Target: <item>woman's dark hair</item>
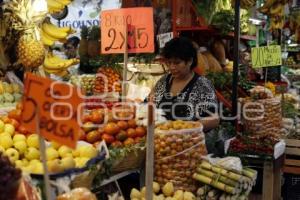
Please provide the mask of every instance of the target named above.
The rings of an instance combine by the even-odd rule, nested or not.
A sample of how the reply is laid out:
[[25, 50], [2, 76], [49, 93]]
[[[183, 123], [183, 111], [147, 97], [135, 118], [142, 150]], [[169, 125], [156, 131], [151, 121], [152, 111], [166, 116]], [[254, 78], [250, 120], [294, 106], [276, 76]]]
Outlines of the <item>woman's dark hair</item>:
[[64, 45], [65, 49], [67, 45], [68, 44], [70, 44], [73, 45], [76, 49], [79, 44], [80, 40], [77, 36], [73, 36], [73, 37], [68, 38], [66, 43]]
[[176, 37], [178, 38], [174, 38], [165, 44], [165, 46], [162, 51], [162, 56], [167, 59], [174, 58], [178, 58], [185, 61], [186, 62], [190, 61], [191, 58], [192, 60], [191, 70], [197, 66], [197, 51], [190, 40], [188, 38], [180, 37]]

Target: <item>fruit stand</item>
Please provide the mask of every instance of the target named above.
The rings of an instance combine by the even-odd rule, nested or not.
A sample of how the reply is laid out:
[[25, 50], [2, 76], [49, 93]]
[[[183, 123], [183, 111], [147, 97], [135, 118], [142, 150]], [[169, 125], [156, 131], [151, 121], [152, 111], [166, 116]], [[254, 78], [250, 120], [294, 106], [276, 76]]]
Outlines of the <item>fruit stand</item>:
[[[188, 0], [183, 3], [177, 0], [161, 1], [150, 1], [154, 9], [154, 35], [161, 34], [164, 29], [176, 36], [185, 36], [194, 41], [199, 63], [194, 72], [209, 79], [214, 85], [219, 102], [221, 123], [211, 132], [205, 133], [201, 122], [179, 120], [167, 121], [162, 110], [152, 110], [143, 102], [162, 75], [168, 73], [165, 62], [159, 55], [160, 48], [153, 45], [154, 53], [143, 53], [130, 52], [144, 33], [132, 40], [136, 30], [130, 26], [124, 39], [128, 46], [122, 54], [99, 54], [103, 35], [101, 26], [81, 26], [81, 33], [77, 33], [71, 26], [60, 27], [54, 19], [57, 14], [66, 14], [69, 5], [78, 2], [67, 0], [13, 0], [0, 3], [0, 166], [0, 182], [10, 188], [8, 194], [4, 194], [4, 188], [0, 186], [0, 199], [54, 199], [63, 200], [82, 195], [86, 199], [143, 200], [152, 195], [148, 192], [153, 190], [153, 199], [175, 199], [179, 200], [210, 199], [251, 199], [262, 181], [262, 199], [296, 198], [297, 192], [290, 182], [299, 179], [299, 126], [299, 85], [298, 81], [299, 49], [299, 12], [297, 2], [292, 5], [283, 0], [273, 1]], [[42, 86], [28, 92], [28, 76], [16, 77], [18, 71], [29, 73], [37, 79], [58, 79], [60, 84], [79, 93], [64, 99], [59, 94], [42, 93]], [[267, 65], [257, 67], [252, 57], [254, 47], [276, 44], [280, 46], [280, 67]], [[50, 120], [39, 114], [40, 110], [50, 112], [52, 104], [66, 103], [71, 107], [79, 105], [68, 120], [54, 117], [63, 116], [68, 112], [60, 104]], [[75, 35], [80, 35], [78, 55], [69, 58], [63, 56], [68, 39]], [[36, 122], [34, 132], [25, 122], [31, 100], [35, 116], [41, 116]], [[148, 2], [125, 1], [125, 7], [146, 6]], [[39, 101], [44, 95], [52, 100], [40, 106]], [[58, 137], [70, 139], [75, 144], [73, 148]], [[125, 182], [129, 176], [140, 176], [136, 182]], [[81, 127], [73, 131], [66, 131], [68, 127], [75, 124]], [[281, 171], [287, 178], [282, 191]], [[116, 51], [117, 42], [105, 51]], [[289, 7], [290, 14], [285, 13], [284, 6]], [[45, 131], [54, 135], [50, 140]], [[32, 97], [40, 92], [41, 98]], [[50, 90], [55, 89], [55, 85], [49, 85]], [[125, 90], [127, 97], [122, 96]], [[259, 23], [253, 24], [256, 19]], [[285, 76], [279, 80], [280, 75]]]

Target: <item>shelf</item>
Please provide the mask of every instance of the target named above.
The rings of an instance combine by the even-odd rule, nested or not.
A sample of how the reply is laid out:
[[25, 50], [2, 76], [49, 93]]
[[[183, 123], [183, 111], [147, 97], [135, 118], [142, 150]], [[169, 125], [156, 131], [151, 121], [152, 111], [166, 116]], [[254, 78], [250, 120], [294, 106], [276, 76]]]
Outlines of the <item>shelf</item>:
[[[198, 26], [200, 27], [195, 26], [193, 27], [177, 27], [176, 26], [175, 31], [179, 32], [177, 31], [204, 31], [208, 33], [212, 33], [214, 35], [219, 35], [218, 31], [210, 27], [206, 26]], [[254, 41], [256, 40], [256, 36], [246, 35], [240, 35], [240, 38], [246, 40], [250, 40]], [[227, 37], [234, 37], [234, 33], [232, 32], [228, 34]], [[224, 37], [226, 37], [225, 35]]]

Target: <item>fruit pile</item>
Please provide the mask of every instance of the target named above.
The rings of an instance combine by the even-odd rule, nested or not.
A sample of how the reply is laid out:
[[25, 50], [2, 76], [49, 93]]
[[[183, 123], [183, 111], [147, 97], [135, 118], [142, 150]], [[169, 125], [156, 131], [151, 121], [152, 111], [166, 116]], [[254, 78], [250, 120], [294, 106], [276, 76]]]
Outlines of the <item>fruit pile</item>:
[[93, 75], [83, 75], [80, 79], [80, 84], [81, 88], [83, 88], [86, 93], [87, 94], [91, 94], [93, 93], [93, 89], [95, 85], [95, 76]]
[[18, 190], [19, 182], [19, 181], [21, 178], [21, 172], [20, 170], [15, 168], [15, 167], [9, 160], [9, 159], [0, 152], [0, 199], [15, 199], [15, 196]]
[[14, 83], [8, 84], [10, 83], [0, 81], [0, 107], [8, 107], [15, 106], [17, 102], [18, 102], [21, 100], [22, 96], [22, 90], [20, 86], [18, 84]]
[[100, 98], [89, 98], [85, 99], [85, 108], [89, 110], [92, 110], [104, 108], [110, 109], [115, 105], [113, 104], [119, 101], [107, 101], [103, 100]]
[[[166, 199], [175, 200], [195, 200], [196, 198], [194, 194], [190, 192], [181, 190], [175, 190], [172, 182], [169, 182], [165, 184], [161, 189], [160, 186], [157, 182], [153, 182], [153, 200], [162, 200]], [[131, 200], [145, 200], [146, 198], [146, 187], [143, 187], [140, 191], [134, 188], [131, 190], [130, 197]]]
[[193, 172], [195, 172], [197, 163], [202, 158], [200, 157], [207, 154], [207, 152], [204, 139], [204, 135], [202, 131], [202, 124], [195, 122], [182, 121], [178, 120], [164, 123], [158, 126], [155, 131], [154, 144], [155, 142], [155, 152], [154, 156], [155, 160], [155, 180], [161, 185], [162, 185], [168, 182], [173, 182], [176, 189], [180, 189], [193, 192], [196, 188], [192, 176]]
[[121, 92], [121, 86], [120, 82], [121, 80], [121, 76], [116, 71], [111, 68], [107, 67], [101, 67], [103, 68], [99, 68], [98, 72], [97, 72], [95, 84], [94, 91], [95, 94], [99, 93], [108, 92]]
[[59, 13], [67, 6], [71, 3], [72, 3], [72, 0], [63, 0], [59, 1], [55, 0], [47, 0], [47, 4], [48, 10], [50, 14]]
[[[93, 144], [98, 145], [99, 141], [103, 140], [109, 145], [115, 147], [126, 146], [141, 142], [141, 140], [145, 137], [146, 133], [145, 127], [137, 125], [134, 117], [128, 120], [124, 120], [133, 115], [128, 112], [117, 112], [116, 115], [118, 116], [113, 116], [113, 112], [109, 111], [105, 114], [102, 109], [100, 109], [91, 111], [88, 115], [83, 116], [83, 121], [84, 123], [82, 128], [83, 132], [81, 139]], [[119, 119], [114, 118], [118, 117]]]
[[271, 134], [268, 135], [258, 136], [241, 136], [239, 135], [234, 139], [230, 142], [229, 151], [229, 153], [254, 154], [267, 155], [272, 155], [274, 151], [274, 145], [280, 141], [279, 138]]

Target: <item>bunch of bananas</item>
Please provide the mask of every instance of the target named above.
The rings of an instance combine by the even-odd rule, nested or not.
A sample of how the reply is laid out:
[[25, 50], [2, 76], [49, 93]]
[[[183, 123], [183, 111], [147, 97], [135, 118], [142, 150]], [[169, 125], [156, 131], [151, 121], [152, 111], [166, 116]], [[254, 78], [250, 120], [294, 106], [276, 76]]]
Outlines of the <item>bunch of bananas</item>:
[[71, 66], [79, 63], [79, 59], [74, 58], [72, 59], [68, 59], [66, 60], [61, 58], [57, 56], [52, 54], [53, 53], [48, 53], [45, 58], [43, 66], [46, 73], [53, 74], [60, 76], [65, 76], [63, 75], [67, 74], [67, 69]]
[[[240, 0], [240, 7], [244, 9], [249, 9], [254, 6], [255, 6], [256, 2], [256, 0]], [[235, 0], [231, 0], [231, 4], [233, 8], [235, 4]]]
[[48, 12], [51, 14], [55, 13], [60, 12], [65, 8], [65, 6], [69, 5], [72, 1], [73, 0], [47, 0]]
[[52, 46], [56, 41], [65, 42], [67, 36], [74, 33], [75, 31], [70, 27], [59, 27], [53, 24], [49, 21], [45, 20], [43, 24], [42, 23], [41, 34], [41, 38], [44, 45], [48, 46]]
[[270, 28], [271, 32], [273, 30], [282, 29], [284, 25], [284, 9], [285, 5], [287, 2], [287, 0], [267, 0], [262, 7], [259, 8], [258, 11], [270, 17]]

